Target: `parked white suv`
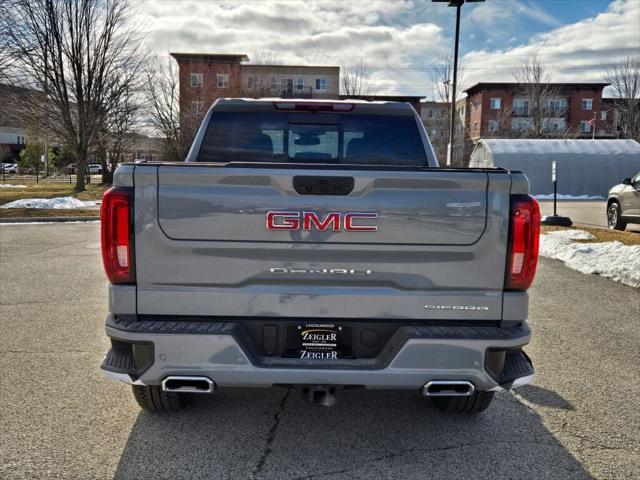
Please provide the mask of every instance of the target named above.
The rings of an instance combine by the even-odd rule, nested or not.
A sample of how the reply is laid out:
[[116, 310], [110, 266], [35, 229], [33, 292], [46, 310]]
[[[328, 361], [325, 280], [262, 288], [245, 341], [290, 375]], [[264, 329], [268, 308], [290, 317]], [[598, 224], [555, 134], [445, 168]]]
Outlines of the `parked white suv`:
[[625, 178], [622, 183], [615, 186], [609, 191], [607, 205], [607, 220], [609, 229], [616, 230], [625, 230], [627, 223], [640, 224], [640, 171], [632, 178]]

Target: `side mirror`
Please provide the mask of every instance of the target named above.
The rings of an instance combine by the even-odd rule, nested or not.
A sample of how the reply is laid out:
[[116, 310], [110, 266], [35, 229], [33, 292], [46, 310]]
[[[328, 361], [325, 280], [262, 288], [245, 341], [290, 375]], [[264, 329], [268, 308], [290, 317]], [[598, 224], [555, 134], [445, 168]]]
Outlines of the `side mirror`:
[[631, 185], [632, 183], [631, 178], [625, 178], [624, 180], [623, 178], [622, 184], [627, 185]]

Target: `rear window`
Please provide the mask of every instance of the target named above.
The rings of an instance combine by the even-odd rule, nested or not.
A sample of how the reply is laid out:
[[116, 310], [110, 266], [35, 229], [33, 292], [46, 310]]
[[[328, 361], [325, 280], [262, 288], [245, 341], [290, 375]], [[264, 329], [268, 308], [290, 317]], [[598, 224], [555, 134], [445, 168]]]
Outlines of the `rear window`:
[[424, 166], [427, 162], [425, 151], [414, 117], [410, 116], [388, 116], [345, 114], [320, 114], [277, 112], [214, 112], [207, 129], [197, 158], [197, 162], [233, 162], [312, 163], [375, 165]]

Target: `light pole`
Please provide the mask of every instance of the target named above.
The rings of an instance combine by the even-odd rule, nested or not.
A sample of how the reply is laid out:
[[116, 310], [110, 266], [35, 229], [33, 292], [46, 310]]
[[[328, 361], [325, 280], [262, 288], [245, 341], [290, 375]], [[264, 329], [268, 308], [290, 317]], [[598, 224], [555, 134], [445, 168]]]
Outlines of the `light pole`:
[[454, 142], [455, 134], [456, 95], [457, 81], [457, 68], [458, 60], [459, 38], [459, 33], [461, 10], [462, 5], [466, 2], [469, 3], [473, 3], [484, 2], [484, 0], [431, 0], [434, 2], [443, 3], [447, 2], [449, 7], [456, 7], [456, 23], [455, 34], [454, 57], [453, 80], [450, 113], [450, 122], [449, 141], [447, 149], [447, 166], [451, 166], [453, 153], [452, 152]]

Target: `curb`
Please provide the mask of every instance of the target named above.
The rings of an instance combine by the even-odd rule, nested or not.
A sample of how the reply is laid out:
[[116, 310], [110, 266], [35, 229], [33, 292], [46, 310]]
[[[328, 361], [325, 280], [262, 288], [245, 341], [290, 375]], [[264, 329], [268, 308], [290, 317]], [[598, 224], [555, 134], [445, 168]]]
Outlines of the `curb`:
[[71, 222], [84, 222], [99, 221], [101, 217], [97, 216], [78, 216], [74, 217], [27, 217], [5, 218], [0, 218], [0, 224], [5, 223], [50, 223], [54, 222], [58, 223]]

